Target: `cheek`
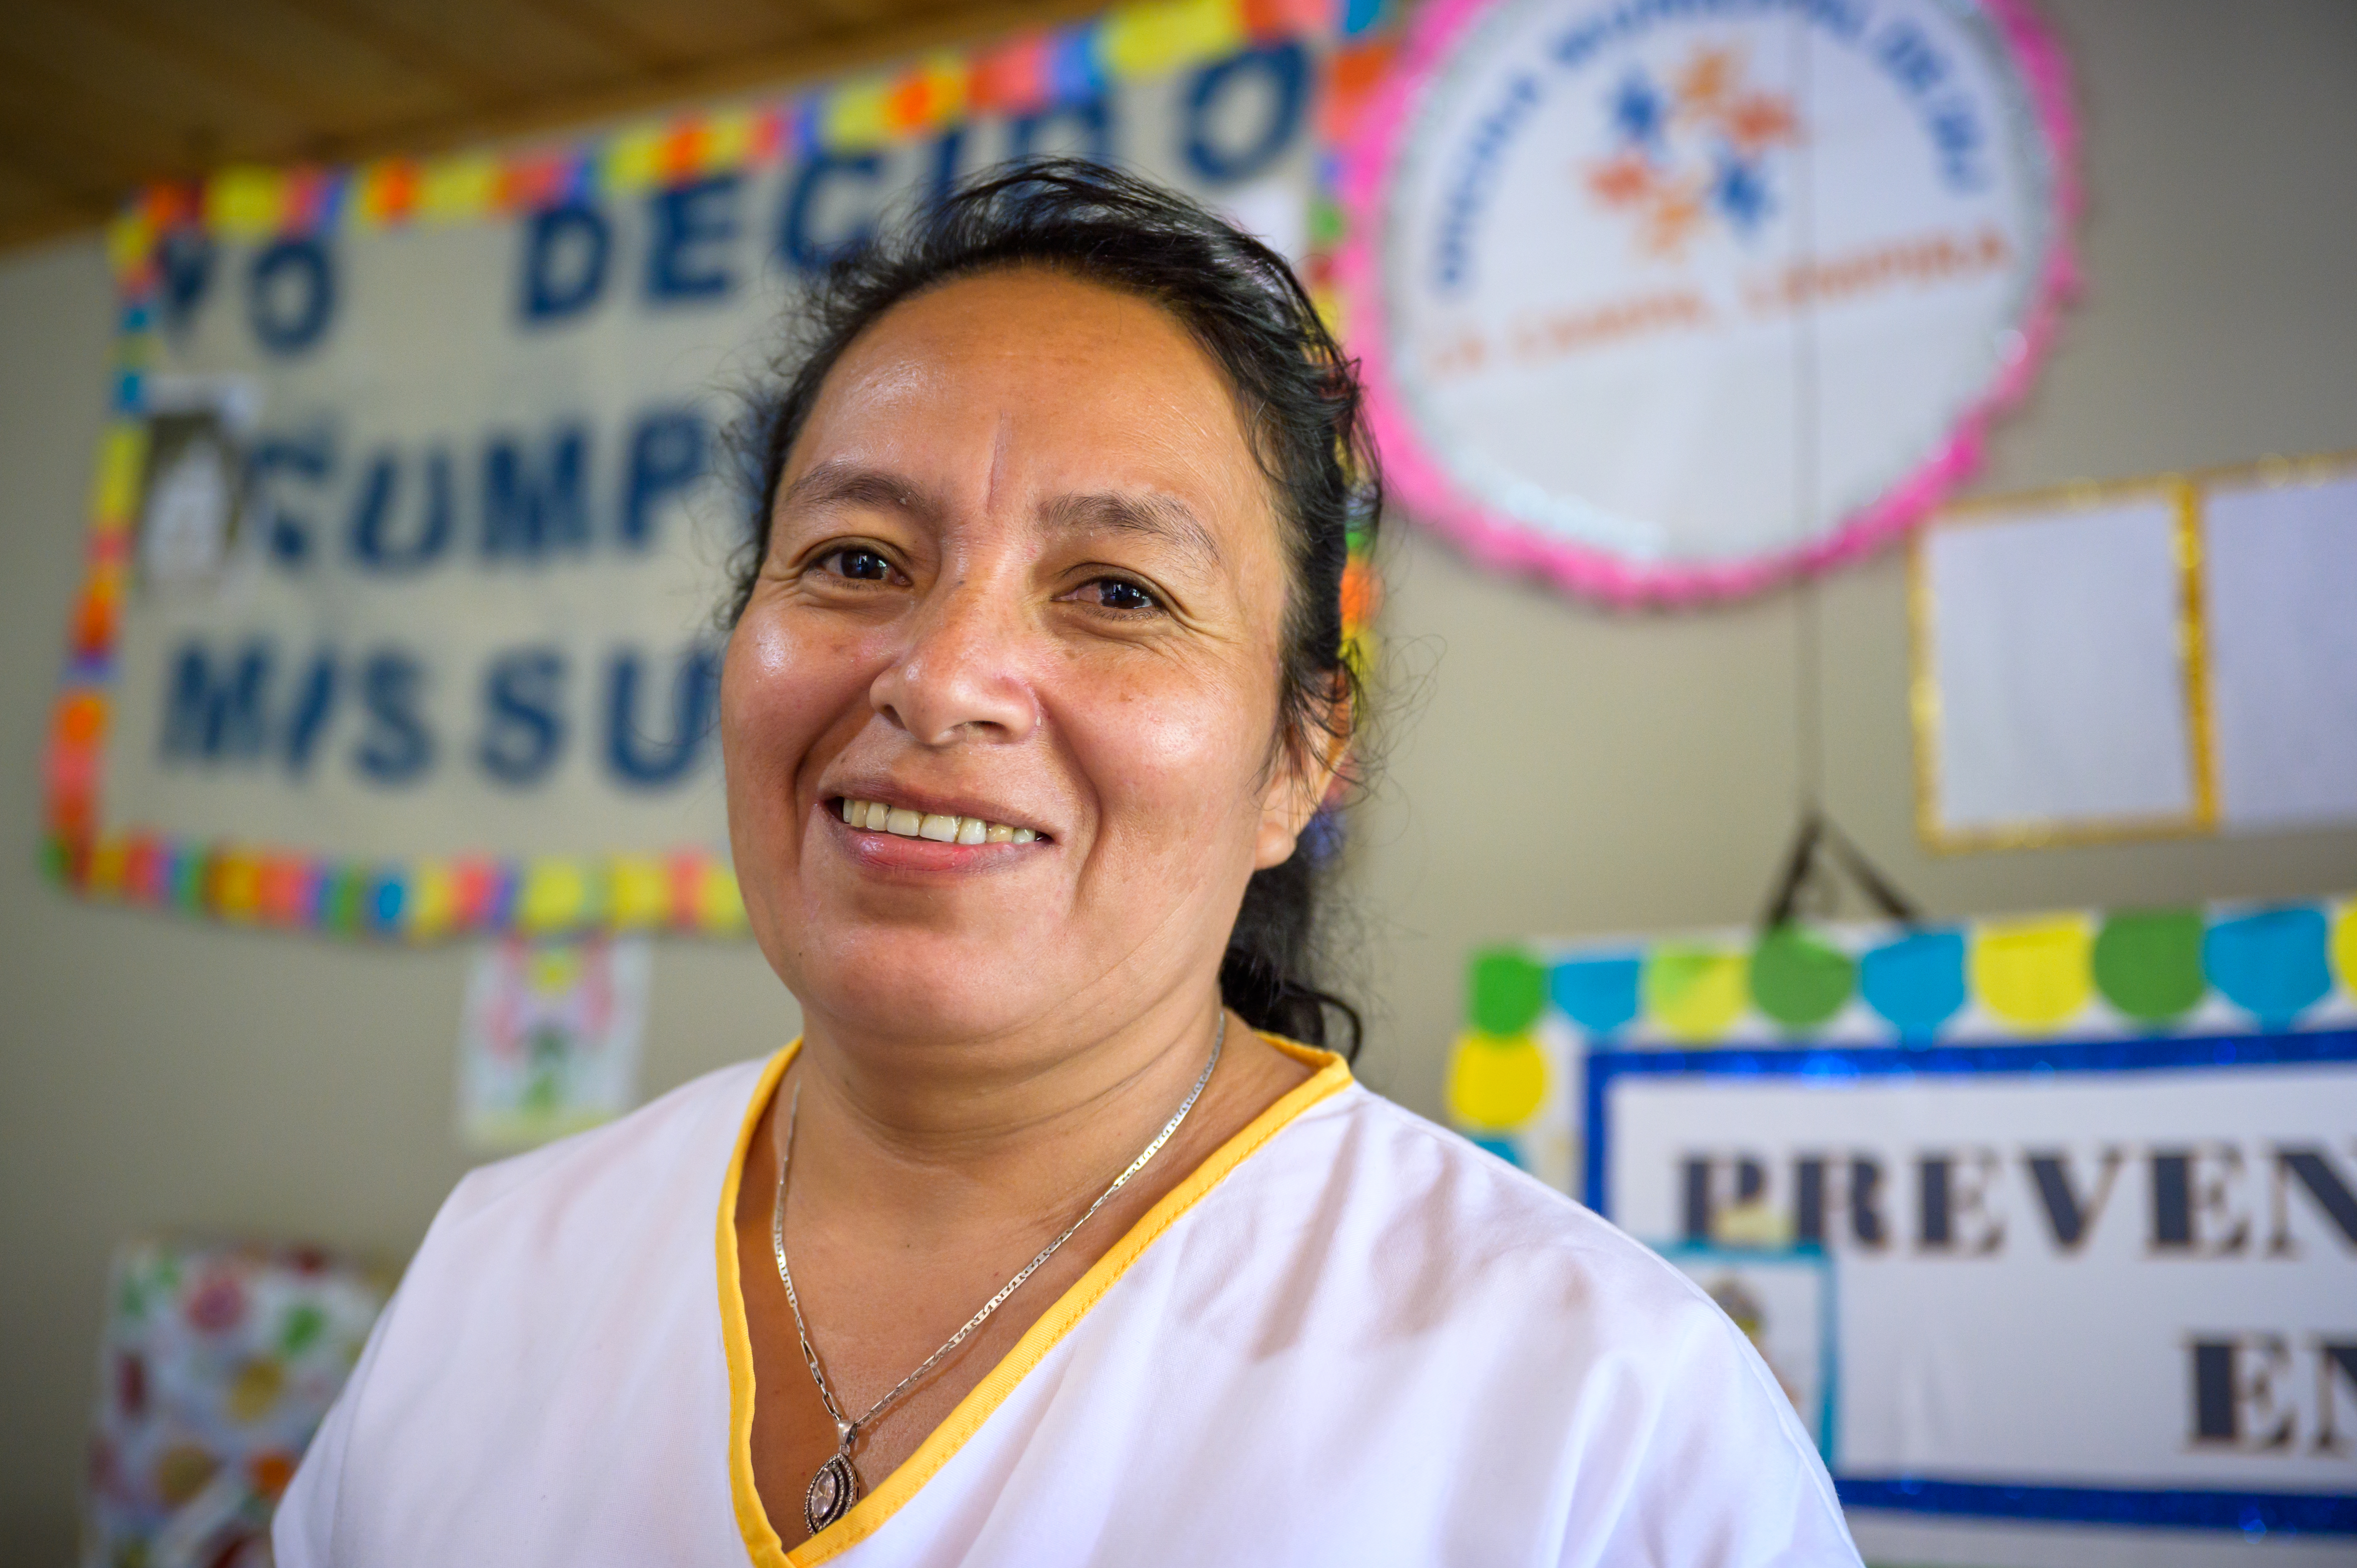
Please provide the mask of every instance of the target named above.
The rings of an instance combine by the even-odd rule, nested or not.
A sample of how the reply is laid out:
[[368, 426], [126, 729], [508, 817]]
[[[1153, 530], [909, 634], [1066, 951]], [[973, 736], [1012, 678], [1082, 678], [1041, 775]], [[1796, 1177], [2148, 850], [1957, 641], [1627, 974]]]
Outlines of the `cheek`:
[[1086, 770], [1099, 780], [1109, 826], [1122, 838], [1168, 840], [1194, 854], [1206, 845], [1206, 835], [1246, 832], [1257, 822], [1259, 784], [1274, 714], [1274, 691], [1261, 692], [1236, 669], [1181, 670], [1157, 664], [1096, 683], [1084, 714], [1076, 715], [1074, 743]]
[[844, 636], [814, 637], [793, 625], [790, 618], [755, 607], [731, 634], [723, 668], [719, 726], [733, 811], [741, 806], [767, 813], [793, 807], [791, 783], [821, 738], [855, 702], [863, 708], [869, 679], [855, 640]]

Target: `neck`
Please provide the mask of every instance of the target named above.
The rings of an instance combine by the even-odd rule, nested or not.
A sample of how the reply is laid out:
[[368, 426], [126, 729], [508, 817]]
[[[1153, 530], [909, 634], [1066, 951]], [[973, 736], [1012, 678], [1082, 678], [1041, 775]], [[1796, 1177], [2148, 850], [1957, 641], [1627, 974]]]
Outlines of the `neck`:
[[865, 1037], [833, 1017], [810, 1016], [791, 1083], [771, 1115], [780, 1118], [798, 1093], [793, 1182], [816, 1210], [886, 1230], [919, 1245], [931, 1238], [1036, 1225], [1090, 1197], [1130, 1162], [1178, 1109], [1208, 1061], [1222, 1014], [1214, 989], [1169, 995], [1109, 1033], [1084, 1034], [1051, 1025], [972, 1041], [917, 1046]]

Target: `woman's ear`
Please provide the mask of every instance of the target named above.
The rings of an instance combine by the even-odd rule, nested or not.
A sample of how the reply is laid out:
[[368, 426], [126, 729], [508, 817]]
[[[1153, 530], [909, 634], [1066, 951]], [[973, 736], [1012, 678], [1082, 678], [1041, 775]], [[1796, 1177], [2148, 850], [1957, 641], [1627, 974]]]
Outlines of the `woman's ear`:
[[1346, 760], [1355, 715], [1348, 679], [1338, 671], [1324, 702], [1297, 739], [1288, 738], [1283, 746], [1283, 766], [1276, 769], [1265, 794], [1254, 862], [1255, 871], [1281, 865], [1292, 856], [1299, 836], [1318, 811]]

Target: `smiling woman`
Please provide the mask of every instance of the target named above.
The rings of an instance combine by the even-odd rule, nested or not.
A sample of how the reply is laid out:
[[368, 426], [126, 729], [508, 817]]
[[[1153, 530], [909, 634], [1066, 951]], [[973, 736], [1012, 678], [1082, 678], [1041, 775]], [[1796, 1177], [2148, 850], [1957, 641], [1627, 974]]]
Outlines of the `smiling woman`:
[[1327, 1032], [1358, 1021], [1314, 973], [1317, 865], [1301, 843], [1364, 708], [1341, 654], [1340, 593], [1348, 530], [1372, 526], [1376, 495], [1353, 374], [1282, 259], [1180, 198], [1096, 167], [1042, 162], [974, 185], [838, 265], [805, 307], [791, 368], [765, 423], [756, 541], [733, 603], [720, 716], [735, 864], [762, 951], [802, 1006], [806, 1035], [772, 1058], [700, 1079], [620, 1123], [471, 1176], [447, 1204], [279, 1514], [280, 1563], [941, 1564], [1206, 1562], [1855, 1563], [1823, 1468], [1744, 1337], [1679, 1274], [1584, 1210], [1356, 1086]]

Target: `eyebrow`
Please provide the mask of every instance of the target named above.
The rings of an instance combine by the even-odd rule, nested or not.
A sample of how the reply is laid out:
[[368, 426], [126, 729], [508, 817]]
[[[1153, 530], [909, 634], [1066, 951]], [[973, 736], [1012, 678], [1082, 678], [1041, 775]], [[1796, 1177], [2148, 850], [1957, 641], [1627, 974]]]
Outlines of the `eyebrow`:
[[1142, 535], [1168, 542], [1213, 568], [1222, 559], [1216, 538], [1187, 503], [1174, 497], [1157, 494], [1133, 495], [1109, 492], [1060, 496], [1043, 506], [1042, 518], [1051, 525], [1078, 531], [1097, 530]]
[[[1049, 526], [1077, 532], [1095, 530], [1140, 535], [1166, 542], [1216, 569], [1223, 559], [1215, 536], [1186, 501], [1161, 493], [1128, 494], [1108, 491], [1062, 495], [1044, 504], [1040, 517]], [[783, 491], [776, 506], [780, 513], [795, 508], [872, 507], [901, 510], [926, 521], [939, 521], [947, 509], [908, 479], [890, 471], [844, 461], [829, 461], [810, 469]]]
[[776, 510], [782, 511], [794, 508], [870, 507], [901, 510], [923, 518], [936, 518], [942, 510], [937, 501], [903, 478], [885, 470], [833, 460], [813, 467], [793, 482], [779, 499]]

